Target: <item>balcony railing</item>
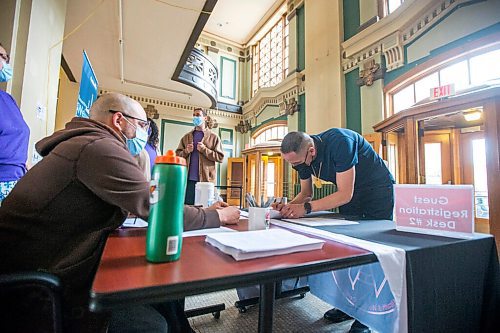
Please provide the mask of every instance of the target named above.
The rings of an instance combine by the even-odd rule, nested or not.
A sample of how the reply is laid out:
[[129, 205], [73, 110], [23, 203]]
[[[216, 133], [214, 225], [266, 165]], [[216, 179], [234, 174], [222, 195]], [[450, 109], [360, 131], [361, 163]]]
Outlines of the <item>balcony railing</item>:
[[218, 69], [206, 55], [197, 49], [192, 49], [180, 73], [178, 78], [172, 78], [175, 80], [181, 82], [199, 90], [208, 96], [212, 103], [212, 107], [215, 107], [217, 103], [217, 98], [218, 94], [217, 89]]

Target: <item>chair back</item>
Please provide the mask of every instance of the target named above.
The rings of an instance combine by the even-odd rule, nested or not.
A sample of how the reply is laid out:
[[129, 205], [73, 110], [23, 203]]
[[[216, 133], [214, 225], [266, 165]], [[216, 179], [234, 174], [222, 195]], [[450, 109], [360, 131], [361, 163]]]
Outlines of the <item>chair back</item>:
[[20, 272], [18, 273], [4, 274], [0, 275], [0, 332], [47, 333], [57, 333], [62, 332], [61, 296], [62, 290], [60, 279], [51, 274], [43, 272]]

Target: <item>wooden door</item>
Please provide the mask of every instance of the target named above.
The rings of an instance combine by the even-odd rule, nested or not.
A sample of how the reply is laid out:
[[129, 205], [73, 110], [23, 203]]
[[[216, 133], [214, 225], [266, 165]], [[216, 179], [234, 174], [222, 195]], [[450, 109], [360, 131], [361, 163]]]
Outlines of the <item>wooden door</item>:
[[254, 198], [257, 194], [257, 188], [256, 184], [257, 180], [257, 163], [256, 165], [257, 158], [257, 154], [249, 154], [246, 158], [246, 177], [245, 192], [254, 195]]
[[373, 133], [369, 134], [362, 135], [370, 144], [377, 154], [381, 155], [379, 156], [385, 159], [385, 157], [383, 157], [382, 144], [382, 133]]
[[399, 159], [398, 148], [399, 150], [398, 141], [398, 133], [387, 133], [386, 146], [387, 151], [384, 159], [387, 161], [387, 165], [397, 183], [399, 183], [399, 162], [398, 164]]
[[489, 233], [489, 218], [488, 195], [488, 191], [486, 175], [485, 136], [484, 138], [484, 132], [479, 132], [465, 133], [461, 134], [460, 138], [462, 173], [462, 184], [470, 184], [474, 186], [474, 198], [475, 220], [475, 232]]
[[272, 196], [277, 197], [281, 197], [283, 194], [283, 175], [282, 160], [281, 156], [273, 156], [268, 157], [266, 168], [266, 176], [265, 180], [266, 184], [266, 189], [265, 196], [267, 197]]
[[452, 175], [452, 163], [450, 145], [450, 131], [426, 131], [422, 141], [423, 145], [420, 150], [420, 160], [421, 164], [420, 167], [425, 177], [423, 183], [428, 184], [453, 184]]
[[[244, 186], [244, 158], [228, 158], [227, 175], [227, 186]], [[233, 189], [229, 188], [227, 191], [227, 202], [229, 205], [240, 206], [240, 191], [243, 191], [243, 189]], [[245, 195], [241, 194], [242, 201]]]

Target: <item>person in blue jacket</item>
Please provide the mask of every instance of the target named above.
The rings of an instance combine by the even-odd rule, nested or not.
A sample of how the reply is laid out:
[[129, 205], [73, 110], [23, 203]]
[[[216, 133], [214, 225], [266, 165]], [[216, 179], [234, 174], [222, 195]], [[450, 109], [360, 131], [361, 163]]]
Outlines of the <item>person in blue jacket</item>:
[[[298, 173], [300, 180], [300, 193], [287, 205], [275, 205], [276, 209], [280, 210], [283, 217], [290, 218], [299, 218], [314, 211], [320, 211], [338, 208], [340, 213], [344, 215], [355, 216], [360, 219], [392, 220], [394, 203], [393, 189], [394, 179], [385, 163], [366, 140], [360, 134], [347, 129], [333, 128], [317, 135], [311, 135], [301, 132], [290, 132], [284, 138], [281, 145], [282, 156]], [[313, 184], [319, 188], [322, 180], [336, 183], [337, 191], [321, 199], [313, 200]], [[333, 322], [341, 322], [352, 318], [338, 309], [332, 309], [325, 313], [325, 318]], [[365, 333], [371, 331], [365, 326], [358, 321], [355, 321], [351, 328], [350, 333]]]

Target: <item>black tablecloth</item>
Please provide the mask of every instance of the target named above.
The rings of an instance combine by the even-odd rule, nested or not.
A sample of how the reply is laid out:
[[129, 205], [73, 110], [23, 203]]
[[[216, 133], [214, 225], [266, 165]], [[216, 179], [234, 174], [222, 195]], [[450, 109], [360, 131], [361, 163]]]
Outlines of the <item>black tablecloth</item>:
[[319, 229], [396, 247], [406, 250], [406, 265], [408, 304], [408, 332], [420, 333], [425, 332], [497, 332], [500, 326], [500, 272], [496, 246], [493, 236], [485, 234], [475, 234], [472, 239], [458, 239], [396, 231], [394, 221], [360, 221], [359, 225], [316, 227]]

